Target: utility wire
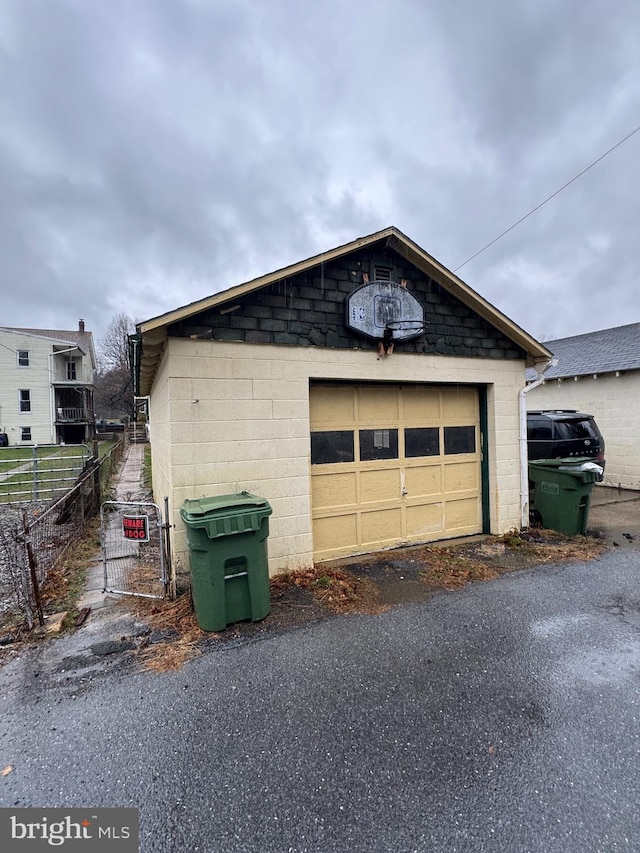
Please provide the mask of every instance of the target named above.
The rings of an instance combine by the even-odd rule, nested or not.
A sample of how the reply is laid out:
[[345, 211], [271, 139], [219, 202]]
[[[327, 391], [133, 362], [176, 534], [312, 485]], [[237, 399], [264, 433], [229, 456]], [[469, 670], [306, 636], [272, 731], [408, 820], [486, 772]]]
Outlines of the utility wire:
[[638, 126], [612, 147], [557, 190], [540, 203], [525, 215], [488, 243], [452, 271], [456, 272], [478, 256], [515, 228], [543, 206], [559, 194], [625, 142], [636, 133], [640, 130], [640, 126]]

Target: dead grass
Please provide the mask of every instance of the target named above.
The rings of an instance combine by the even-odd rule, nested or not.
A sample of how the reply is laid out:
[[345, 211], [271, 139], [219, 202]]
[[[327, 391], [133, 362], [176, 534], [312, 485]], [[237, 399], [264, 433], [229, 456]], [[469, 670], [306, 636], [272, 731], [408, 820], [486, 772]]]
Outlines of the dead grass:
[[582, 535], [568, 537], [551, 530], [540, 528], [530, 528], [522, 533], [514, 531], [497, 538], [512, 552], [521, 553], [530, 556], [532, 564], [552, 562], [581, 561], [593, 559], [604, 553], [609, 548], [602, 540]]
[[335, 613], [365, 613], [374, 614], [383, 612], [386, 608], [378, 603], [379, 590], [372, 581], [341, 569], [319, 565], [320, 566], [302, 569], [275, 576], [271, 581], [271, 589], [275, 592], [283, 591], [291, 585], [308, 590], [318, 604]]
[[169, 633], [171, 637], [165, 641], [148, 645], [140, 650], [139, 655], [140, 660], [147, 669], [157, 672], [175, 671], [181, 669], [184, 663], [200, 654], [198, 644], [205, 634], [199, 627], [192, 606], [189, 592], [180, 595], [175, 601], [142, 599], [128, 600], [123, 603], [149, 626], [152, 631]]
[[498, 572], [487, 563], [456, 552], [452, 549], [423, 549], [418, 557], [425, 567], [420, 573], [424, 581], [446, 589], [459, 589], [474, 581], [482, 581], [494, 579], [498, 576]]
[[530, 529], [524, 532], [511, 531], [499, 537], [488, 537], [481, 542], [447, 548], [420, 548], [416, 556], [426, 567], [420, 574], [425, 581], [447, 589], [460, 589], [470, 582], [492, 580], [504, 572], [527, 568], [552, 562], [585, 561], [601, 555], [608, 547], [599, 540], [585, 536], [567, 537], [550, 530], [542, 529]]
[[158, 566], [159, 560], [154, 554], [146, 554], [143, 562], [139, 561], [135, 568], [127, 570], [126, 577], [126, 584], [129, 591], [143, 594], [156, 595], [163, 595], [163, 589], [162, 581], [158, 578], [159, 570]]
[[45, 614], [67, 611], [67, 616], [63, 624], [64, 631], [73, 629], [77, 612], [77, 603], [83, 592], [87, 573], [87, 565], [96, 559], [96, 552], [100, 545], [99, 518], [95, 517], [86, 523], [82, 538], [73, 542], [66, 552], [65, 556], [49, 574], [41, 590], [42, 603]]

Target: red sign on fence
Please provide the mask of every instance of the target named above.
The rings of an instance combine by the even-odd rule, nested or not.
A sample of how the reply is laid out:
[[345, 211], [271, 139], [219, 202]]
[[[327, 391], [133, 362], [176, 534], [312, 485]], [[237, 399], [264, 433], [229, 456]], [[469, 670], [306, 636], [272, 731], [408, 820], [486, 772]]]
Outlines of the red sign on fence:
[[125, 539], [139, 541], [149, 541], [149, 516], [123, 516], [122, 522], [123, 524], [123, 535]]

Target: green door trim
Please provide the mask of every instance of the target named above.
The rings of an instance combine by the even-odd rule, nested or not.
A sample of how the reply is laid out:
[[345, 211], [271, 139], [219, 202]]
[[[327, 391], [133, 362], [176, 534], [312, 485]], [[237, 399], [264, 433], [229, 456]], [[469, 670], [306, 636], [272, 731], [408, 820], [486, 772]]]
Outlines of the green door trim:
[[482, 514], [482, 530], [484, 534], [490, 534], [490, 501], [489, 478], [488, 429], [487, 390], [487, 386], [478, 386], [479, 400], [480, 433], [481, 449], [481, 492]]

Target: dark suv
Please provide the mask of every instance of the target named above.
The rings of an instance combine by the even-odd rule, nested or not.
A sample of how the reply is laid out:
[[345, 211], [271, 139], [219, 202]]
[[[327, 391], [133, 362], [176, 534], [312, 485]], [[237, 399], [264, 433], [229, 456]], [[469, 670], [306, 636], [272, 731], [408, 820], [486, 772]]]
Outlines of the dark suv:
[[604, 469], [605, 463], [605, 444], [604, 439], [592, 415], [579, 412], [575, 410], [536, 410], [527, 412], [528, 460], [555, 458], [566, 458], [574, 456], [591, 457]]

